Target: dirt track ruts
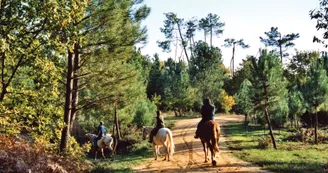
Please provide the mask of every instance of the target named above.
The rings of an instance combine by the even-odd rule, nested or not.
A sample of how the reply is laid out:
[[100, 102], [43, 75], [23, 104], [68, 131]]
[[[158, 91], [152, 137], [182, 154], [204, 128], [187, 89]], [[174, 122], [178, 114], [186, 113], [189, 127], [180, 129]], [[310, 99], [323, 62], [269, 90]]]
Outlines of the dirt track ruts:
[[[270, 173], [267, 171], [263, 170], [259, 167], [249, 163], [240, 160], [231, 155], [225, 144], [225, 134], [223, 134], [221, 129], [221, 135], [219, 145], [220, 152], [216, 155], [217, 166], [212, 166], [210, 162], [204, 164], [204, 154], [202, 145], [199, 139], [193, 139], [197, 124], [200, 120], [199, 118], [195, 119], [178, 120], [172, 130], [174, 143], [175, 143], [175, 152], [170, 162], [166, 161], [163, 161], [163, 156], [156, 161], [155, 162], [154, 158], [149, 159], [144, 163], [133, 168], [133, 172], [142, 173], [148, 172], [150, 173], [165, 172], [163, 173], [184, 172], [209, 172], [232, 173]], [[225, 125], [229, 122], [243, 121], [244, 117], [236, 115], [221, 115], [216, 117], [216, 121], [221, 125]], [[163, 153], [163, 150], [160, 152]]]

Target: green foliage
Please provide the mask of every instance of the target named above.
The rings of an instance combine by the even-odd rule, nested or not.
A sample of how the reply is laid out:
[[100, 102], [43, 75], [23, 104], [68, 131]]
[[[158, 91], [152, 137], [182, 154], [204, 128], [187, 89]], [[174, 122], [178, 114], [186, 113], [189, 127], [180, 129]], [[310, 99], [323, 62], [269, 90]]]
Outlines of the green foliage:
[[251, 97], [252, 93], [251, 92], [251, 87], [252, 85], [250, 81], [246, 79], [245, 79], [241, 85], [239, 90], [238, 91], [234, 96], [238, 107], [241, 111], [242, 113], [246, 115], [250, 115], [253, 111], [254, 106]]
[[222, 63], [222, 57], [220, 49], [215, 47], [209, 47], [207, 43], [200, 41], [196, 45], [194, 50], [194, 55], [191, 59], [189, 72], [192, 86], [196, 89], [196, 97], [200, 100], [206, 97], [210, 97], [216, 104], [218, 101], [219, 95], [221, 91], [220, 91], [223, 85], [226, 75], [224, 66]]
[[325, 42], [324, 40], [327, 39], [328, 32], [327, 27], [327, 23], [328, 19], [327, 17], [328, 15], [327, 10], [328, 12], [327, 6], [328, 8], [328, 4], [327, 0], [320, 0], [320, 8], [315, 9], [310, 11], [310, 15], [311, 19], [313, 19], [317, 21], [316, 29], [324, 32], [323, 33], [322, 36], [324, 37], [321, 39], [315, 36], [314, 35], [313, 42], [317, 42], [323, 44], [326, 49], [328, 46]]
[[306, 79], [306, 74], [310, 66], [310, 64], [320, 58], [320, 53], [316, 51], [307, 51], [309, 52], [303, 51], [296, 51], [296, 55], [291, 58], [289, 63], [287, 66], [287, 70], [285, 74], [287, 79], [289, 80], [289, 88], [293, 87], [294, 86], [298, 83], [302, 85], [305, 83]]
[[268, 53], [266, 50], [262, 50], [260, 56], [258, 60], [252, 58], [252, 66], [251, 71], [252, 77], [249, 79], [252, 85], [251, 89], [252, 97], [251, 95], [254, 104], [254, 108], [257, 112], [255, 113], [262, 115], [264, 114], [269, 128], [272, 141], [274, 148], [277, 149], [272, 129], [271, 119], [274, 120], [273, 123], [282, 125], [288, 114], [288, 109], [286, 95], [287, 95], [286, 82], [283, 77], [283, 70], [282, 65], [277, 56], [272, 52]]
[[163, 71], [163, 79], [164, 91], [163, 102], [165, 105], [167, 109], [179, 110], [192, 107], [194, 100], [195, 100], [194, 96], [194, 92], [193, 88], [191, 88], [189, 80], [189, 75], [187, 71], [187, 68], [185, 63], [181, 61], [179, 62], [174, 62], [173, 59], [169, 58], [165, 63], [165, 67]]
[[227, 47], [232, 47], [239, 46], [243, 48], [249, 48], [250, 46], [244, 43], [243, 39], [237, 40], [236, 40], [233, 38], [227, 38], [229, 39], [225, 39], [224, 42], [225, 42], [224, 46]]
[[135, 124], [139, 127], [153, 125], [153, 121], [155, 116], [155, 113], [157, 109], [156, 107], [153, 103], [148, 100], [140, 100], [135, 103], [135, 115], [132, 117], [134, 117], [133, 122]]
[[298, 120], [302, 114], [306, 111], [305, 107], [306, 107], [303, 97], [303, 96], [300, 90], [295, 86], [289, 91], [288, 98], [289, 116], [289, 117], [292, 123], [294, 120], [296, 125], [296, 120]]
[[255, 57], [249, 56], [247, 56], [246, 59], [243, 59], [241, 65], [240, 63], [240, 67], [235, 71], [233, 76], [230, 78], [226, 79], [226, 80], [223, 87], [227, 92], [230, 95], [235, 95], [239, 89], [241, 85], [245, 79], [249, 79], [251, 75], [251, 70], [250, 70], [252, 65], [251, 60], [251, 59]]
[[258, 148], [258, 142], [259, 136], [263, 136], [263, 128], [259, 126], [249, 126], [246, 134], [243, 122], [236, 124], [229, 124], [225, 132], [229, 135], [227, 142], [228, 147], [232, 150], [232, 154], [243, 160], [256, 164], [260, 166], [264, 169], [276, 172], [288, 172], [309, 173], [307, 172], [323, 173], [325, 172], [322, 166], [327, 163], [326, 153], [325, 152], [328, 148], [328, 144], [311, 145], [301, 142], [292, 142], [283, 140], [294, 133], [283, 129], [278, 132], [278, 130], [274, 131], [276, 139], [281, 139], [279, 143], [279, 150], [269, 149], [262, 149]]
[[327, 100], [328, 98], [328, 84], [327, 86], [328, 80], [327, 73], [323, 66], [322, 60], [318, 59], [318, 60], [312, 63], [309, 70], [307, 74], [307, 78], [305, 83], [302, 87], [302, 92], [307, 106], [307, 110], [313, 113], [315, 113], [319, 111]]
[[262, 50], [260, 56], [258, 60], [252, 58], [251, 76], [250, 81], [252, 85], [251, 90], [253, 103], [255, 104], [255, 109], [264, 111], [265, 108], [269, 108], [270, 111], [274, 111], [277, 107], [274, 106], [283, 101], [287, 98], [286, 97], [287, 91], [285, 87], [286, 86], [286, 82], [283, 77], [283, 68], [276, 55], [271, 52], [268, 53], [266, 50]]
[[150, 100], [154, 95], [163, 97], [162, 96], [164, 95], [164, 89], [162, 77], [163, 69], [163, 65], [162, 67], [159, 59], [158, 54], [155, 54], [154, 59], [154, 61], [151, 67], [149, 74], [149, 76], [147, 88], [147, 95]]
[[[188, 63], [189, 61], [189, 59], [186, 47], [187, 47], [187, 43], [186, 39], [187, 39], [185, 35], [184, 34], [183, 27], [185, 24], [184, 20], [183, 18], [179, 18], [176, 13], [168, 12], [170, 13], [165, 13], [163, 14], [167, 17], [166, 18], [164, 21], [164, 27], [159, 29], [165, 35], [165, 39], [167, 40], [161, 41], [157, 41], [159, 47], [162, 48], [163, 51], [167, 52], [171, 52], [171, 48], [170, 47], [171, 45], [174, 41], [174, 30], [176, 30], [178, 31], [180, 44], [182, 47], [184, 51], [187, 61]], [[190, 31], [190, 25], [189, 23], [189, 28], [187, 32], [193, 32], [192, 29]], [[189, 33], [187, 34], [190, 36], [193, 34]]]
[[271, 29], [269, 32], [265, 32], [265, 36], [266, 34], [267, 38], [260, 37], [261, 42], [266, 46], [271, 46], [277, 48], [280, 55], [281, 60], [282, 62], [282, 58], [287, 56], [290, 54], [286, 53], [284, 52], [286, 52], [288, 48], [292, 47], [296, 44], [293, 43], [294, 39], [295, 41], [298, 37], [299, 39], [299, 34], [292, 33], [292, 34], [283, 35], [278, 31], [278, 27], [271, 27]]
[[210, 46], [212, 46], [212, 38], [213, 34], [217, 35], [218, 36], [222, 34], [223, 32], [223, 28], [225, 25], [226, 24], [220, 21], [220, 17], [216, 14], [209, 13], [206, 17], [199, 20], [199, 26], [198, 24], [199, 29], [203, 30], [204, 32], [204, 40], [206, 43], [206, 37], [209, 33], [210, 35]]

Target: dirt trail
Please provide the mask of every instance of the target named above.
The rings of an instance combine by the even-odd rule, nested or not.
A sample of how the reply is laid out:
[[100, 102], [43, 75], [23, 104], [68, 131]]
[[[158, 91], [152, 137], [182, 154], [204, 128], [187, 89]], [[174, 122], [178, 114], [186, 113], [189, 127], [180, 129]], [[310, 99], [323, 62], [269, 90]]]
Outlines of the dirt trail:
[[[202, 145], [199, 139], [195, 139], [193, 138], [196, 127], [200, 119], [190, 119], [186, 120], [180, 120], [176, 123], [174, 128], [172, 129], [173, 137], [175, 145], [175, 152], [171, 161], [169, 162], [161, 160], [165, 157], [164, 156], [160, 157], [156, 162], [153, 158], [148, 160], [143, 164], [133, 168], [133, 172], [141, 172], [139, 173], [148, 172], [154, 173], [161, 172], [167, 173], [186, 172], [209, 172], [232, 173], [269, 173], [268, 171], [262, 170], [258, 167], [249, 163], [240, 160], [229, 154], [230, 152], [226, 146], [225, 141], [225, 134], [223, 134], [221, 129], [221, 135], [219, 144], [220, 148], [220, 153], [216, 155], [217, 166], [213, 167], [210, 162], [204, 164], [204, 154]], [[222, 126], [229, 122], [233, 122], [242, 121], [244, 117], [236, 115], [228, 115], [226, 116], [217, 116], [216, 121]], [[163, 150], [160, 151], [163, 153]]]

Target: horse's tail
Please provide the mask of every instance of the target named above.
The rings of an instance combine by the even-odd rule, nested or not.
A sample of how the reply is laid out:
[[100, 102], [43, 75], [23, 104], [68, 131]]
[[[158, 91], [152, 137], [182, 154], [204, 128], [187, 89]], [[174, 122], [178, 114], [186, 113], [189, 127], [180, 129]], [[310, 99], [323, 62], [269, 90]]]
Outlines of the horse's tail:
[[169, 154], [172, 156], [173, 155], [175, 146], [174, 143], [172, 135], [172, 132], [171, 131], [167, 131], [167, 134], [169, 138], [168, 142]]
[[218, 139], [218, 137], [220, 134], [219, 130], [216, 124], [213, 123], [213, 129], [212, 127], [213, 131], [213, 135], [211, 137], [211, 142], [213, 146], [213, 148], [215, 152], [219, 152]]

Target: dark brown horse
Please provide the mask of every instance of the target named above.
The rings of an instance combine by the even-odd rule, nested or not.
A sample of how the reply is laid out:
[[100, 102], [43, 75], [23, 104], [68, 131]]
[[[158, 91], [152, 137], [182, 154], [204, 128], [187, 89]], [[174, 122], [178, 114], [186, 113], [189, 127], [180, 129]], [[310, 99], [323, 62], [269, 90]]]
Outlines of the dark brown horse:
[[215, 153], [218, 152], [219, 152], [219, 148], [218, 144], [220, 135], [220, 128], [218, 123], [212, 120], [210, 120], [200, 125], [199, 134], [203, 147], [205, 155], [205, 162], [208, 162], [209, 158], [208, 157], [208, 150], [212, 151], [211, 152], [211, 156], [212, 164], [214, 167], [216, 164], [215, 157]]

